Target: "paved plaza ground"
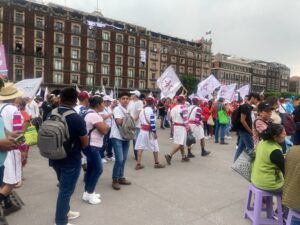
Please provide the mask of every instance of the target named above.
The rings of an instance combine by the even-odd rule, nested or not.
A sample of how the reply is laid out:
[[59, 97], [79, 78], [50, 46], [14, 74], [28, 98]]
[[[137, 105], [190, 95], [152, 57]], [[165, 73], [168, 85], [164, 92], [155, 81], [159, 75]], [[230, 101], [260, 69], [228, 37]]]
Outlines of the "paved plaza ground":
[[[249, 221], [243, 219], [243, 207], [247, 191], [247, 182], [230, 169], [235, 148], [236, 139], [232, 138], [227, 146], [216, 144], [211, 140], [207, 141], [207, 149], [213, 152], [206, 158], [200, 157], [200, 146], [193, 146], [196, 157], [188, 163], [181, 163], [179, 154], [174, 157], [172, 165], [160, 170], [154, 169], [152, 153], [144, 151], [143, 162], [145, 169], [138, 171], [134, 170], [135, 162], [131, 148], [126, 167], [126, 177], [131, 180], [133, 184], [116, 191], [111, 188], [112, 163], [105, 164], [103, 174], [96, 189], [102, 196], [102, 203], [98, 205], [89, 205], [81, 200], [83, 189], [83, 174], [81, 174], [76, 190], [72, 198], [71, 208], [81, 213], [81, 217], [70, 223], [78, 225], [92, 225], [96, 224], [111, 225], [250, 225]], [[49, 168], [47, 160], [41, 157], [37, 149], [32, 147], [29, 162], [24, 171], [25, 181], [23, 186], [17, 192], [26, 204], [21, 210], [6, 218], [10, 225], [53, 225], [57, 193], [56, 178], [53, 170]], [[173, 146], [169, 138], [169, 130], [159, 130], [160, 157], [161, 162], [165, 163], [164, 154], [168, 153]]]

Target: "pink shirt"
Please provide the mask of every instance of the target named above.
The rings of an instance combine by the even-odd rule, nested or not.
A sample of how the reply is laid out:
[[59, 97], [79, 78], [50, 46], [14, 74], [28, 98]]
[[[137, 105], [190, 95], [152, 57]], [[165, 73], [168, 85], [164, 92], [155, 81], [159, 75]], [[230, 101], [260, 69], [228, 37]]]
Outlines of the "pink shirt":
[[[103, 122], [103, 118], [95, 111], [91, 109], [88, 110], [89, 113], [85, 116], [85, 120], [88, 133], [93, 128], [96, 123]], [[94, 129], [91, 134], [90, 137], [90, 145], [99, 148], [103, 146], [103, 135], [99, 133], [97, 129]]]

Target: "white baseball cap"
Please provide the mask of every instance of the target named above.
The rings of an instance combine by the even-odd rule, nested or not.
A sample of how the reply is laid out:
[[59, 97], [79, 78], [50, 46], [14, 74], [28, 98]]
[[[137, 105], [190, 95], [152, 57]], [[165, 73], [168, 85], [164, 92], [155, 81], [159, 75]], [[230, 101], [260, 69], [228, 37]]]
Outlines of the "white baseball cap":
[[130, 94], [137, 95], [135, 96], [140, 97], [141, 94], [140, 91], [136, 90], [132, 91], [130, 91]]
[[113, 99], [108, 95], [106, 95], [103, 97], [103, 101], [111, 101], [112, 103]]

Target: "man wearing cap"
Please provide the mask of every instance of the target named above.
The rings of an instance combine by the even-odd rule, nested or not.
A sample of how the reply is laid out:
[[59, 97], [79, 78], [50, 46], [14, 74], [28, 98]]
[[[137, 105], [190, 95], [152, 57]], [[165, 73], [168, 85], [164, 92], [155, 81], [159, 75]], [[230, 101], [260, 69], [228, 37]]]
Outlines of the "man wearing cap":
[[[105, 121], [109, 128], [108, 132], [107, 133], [104, 137], [103, 141], [103, 145], [101, 148], [100, 152], [102, 160], [102, 163], [107, 163], [107, 161], [115, 161], [115, 158], [113, 157], [112, 148], [112, 144], [110, 136], [111, 129], [112, 123], [112, 114], [113, 116], [112, 110], [113, 112], [112, 103], [113, 99], [108, 95], [105, 95], [103, 98], [104, 103], [105, 107], [103, 111], [99, 113], [102, 117], [104, 121]], [[105, 155], [105, 150], [107, 154]]]
[[133, 144], [134, 150], [135, 160], [137, 160], [137, 155], [138, 151], [135, 147], [136, 140], [140, 131], [140, 127], [139, 116], [140, 113], [143, 108], [143, 103], [139, 98], [141, 94], [138, 90], [133, 90], [135, 91], [130, 91], [131, 97], [131, 99], [128, 105], [128, 111], [134, 120], [136, 125], [135, 135], [135, 139], [133, 140]]
[[264, 130], [266, 130], [268, 126], [272, 121], [271, 117], [272, 113], [272, 108], [269, 103], [265, 102], [263, 102], [259, 104], [257, 108], [258, 110], [259, 115], [258, 116], [255, 120], [253, 124], [254, 125], [253, 134], [254, 145], [256, 146], [259, 142], [261, 138], [260, 137], [260, 136]]
[[171, 165], [171, 160], [174, 154], [178, 152], [180, 150], [182, 157], [182, 162], [188, 162], [191, 160], [186, 156], [185, 152], [184, 147], [186, 144], [187, 133], [190, 129], [190, 127], [188, 123], [188, 113], [187, 109], [185, 105], [185, 96], [180, 95], [177, 99], [177, 103], [179, 103], [172, 109], [170, 113], [172, 120], [174, 128], [173, 140], [175, 145], [176, 145], [170, 154], [165, 155], [166, 160], [169, 165]]
[[[192, 133], [196, 140], [197, 142], [198, 140], [200, 141], [201, 149], [201, 155], [204, 156], [205, 156], [211, 153], [210, 152], [205, 150], [205, 145], [204, 132], [202, 120], [202, 111], [200, 107], [199, 108], [200, 103], [200, 99], [196, 97], [197, 98], [193, 98], [192, 101], [193, 105], [189, 106], [188, 109], [188, 115], [189, 125], [191, 128]], [[188, 146], [188, 153], [187, 157], [190, 158], [196, 157], [192, 154], [191, 150], [192, 146]]]
[[78, 103], [78, 105], [74, 107], [75, 111], [80, 115], [82, 115], [88, 110], [89, 102], [89, 97], [90, 97], [88, 93], [89, 92], [83, 91], [78, 94], [79, 105]]

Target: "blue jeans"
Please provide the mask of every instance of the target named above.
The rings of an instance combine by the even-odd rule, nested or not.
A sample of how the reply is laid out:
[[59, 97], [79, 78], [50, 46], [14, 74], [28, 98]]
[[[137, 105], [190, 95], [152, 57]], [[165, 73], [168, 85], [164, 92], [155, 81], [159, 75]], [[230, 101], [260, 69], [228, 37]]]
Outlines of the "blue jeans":
[[127, 157], [130, 144], [130, 141], [121, 140], [114, 138], [112, 138], [112, 143], [114, 151], [115, 157], [115, 162], [113, 170], [112, 178], [113, 180], [117, 180], [124, 177], [124, 169]]
[[104, 137], [103, 140], [103, 146], [101, 147], [100, 154], [101, 154], [101, 158], [105, 158], [105, 150], [107, 153], [106, 157], [111, 158], [113, 156], [112, 149], [112, 142], [110, 137], [109, 139], [111, 130], [110, 128], [109, 131]]
[[241, 154], [245, 149], [247, 153], [248, 152], [254, 148], [254, 144], [252, 136], [247, 132], [243, 131], [239, 131], [238, 134], [239, 134], [239, 138], [238, 147], [235, 153], [234, 160], [235, 162]]
[[94, 193], [95, 188], [98, 181], [103, 171], [102, 163], [100, 153], [100, 149], [99, 147], [89, 146], [88, 147], [82, 150], [87, 159], [87, 169], [85, 175], [84, 182], [85, 180], [85, 191], [89, 193], [89, 194]]
[[294, 217], [292, 219], [291, 225], [300, 225], [300, 219], [298, 219]]
[[225, 135], [226, 127], [227, 125], [220, 124], [218, 120], [216, 120], [215, 127], [215, 142], [218, 143], [219, 141], [219, 133], [220, 135], [220, 141], [223, 143], [225, 140]]
[[57, 200], [56, 209], [55, 221], [56, 225], [67, 225], [68, 221], [68, 219], [67, 215], [70, 210], [70, 201], [71, 197], [74, 192], [78, 178], [80, 174], [81, 167], [75, 168], [65, 168], [54, 166], [53, 167], [53, 168], [60, 179], [59, 180], [59, 191]]

